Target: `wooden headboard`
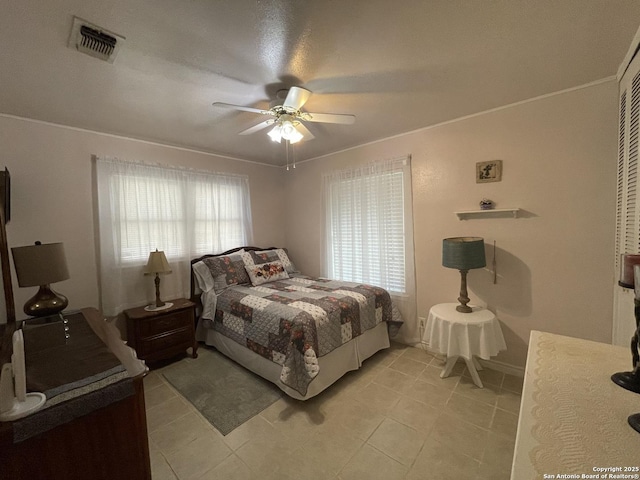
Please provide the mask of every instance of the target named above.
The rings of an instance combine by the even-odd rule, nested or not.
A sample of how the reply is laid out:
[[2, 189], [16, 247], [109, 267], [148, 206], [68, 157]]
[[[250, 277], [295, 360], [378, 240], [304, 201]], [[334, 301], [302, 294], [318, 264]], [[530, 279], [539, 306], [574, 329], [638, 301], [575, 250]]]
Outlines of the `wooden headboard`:
[[190, 300], [201, 306], [200, 297], [195, 294], [195, 277], [193, 271], [193, 266], [194, 264], [207, 258], [222, 256], [231, 254], [237, 252], [241, 250], [250, 251], [254, 251], [271, 250], [276, 249], [282, 247], [265, 247], [246, 246], [242, 247], [238, 247], [218, 254], [207, 254], [197, 258], [191, 260], [190, 265], [191, 265], [190, 274]]

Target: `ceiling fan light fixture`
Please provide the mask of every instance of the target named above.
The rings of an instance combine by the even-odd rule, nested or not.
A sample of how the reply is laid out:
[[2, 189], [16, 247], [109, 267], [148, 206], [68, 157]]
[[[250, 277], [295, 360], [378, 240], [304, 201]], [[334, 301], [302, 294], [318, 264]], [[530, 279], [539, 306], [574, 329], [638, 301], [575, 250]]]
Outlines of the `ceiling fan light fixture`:
[[282, 126], [278, 124], [273, 129], [268, 132], [268, 136], [270, 137], [272, 141], [280, 143], [283, 136], [282, 133]]
[[301, 109], [312, 93], [304, 88], [292, 86], [289, 90], [282, 90], [277, 92], [276, 99], [272, 101], [268, 110], [217, 102], [213, 102], [214, 106], [270, 116], [271, 118], [238, 133], [242, 135], [249, 135], [274, 125], [268, 134], [272, 141], [281, 143], [283, 138], [289, 143], [293, 144], [303, 140], [311, 140], [316, 137], [306, 126], [304, 122], [312, 122], [342, 124], [353, 124], [356, 116], [348, 114], [316, 113], [305, 112]]
[[303, 134], [298, 131], [295, 127], [296, 126], [292, 126], [292, 130], [286, 135], [285, 136], [284, 132], [282, 136], [292, 144], [299, 142], [303, 138]]
[[282, 136], [286, 139], [290, 139], [296, 130], [295, 127], [291, 121], [286, 120], [281, 123], [282, 129]]
[[280, 129], [280, 136], [291, 143], [296, 143], [303, 138], [303, 134], [299, 132], [294, 123], [294, 119], [291, 115], [285, 114], [280, 117], [279, 121]]

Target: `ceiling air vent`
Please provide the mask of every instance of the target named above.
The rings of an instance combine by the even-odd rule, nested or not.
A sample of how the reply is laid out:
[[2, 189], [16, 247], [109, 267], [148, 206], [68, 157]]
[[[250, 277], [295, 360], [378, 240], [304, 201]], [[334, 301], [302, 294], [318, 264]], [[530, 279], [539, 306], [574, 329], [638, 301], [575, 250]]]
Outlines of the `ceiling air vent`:
[[75, 16], [74, 19], [68, 46], [81, 52], [108, 62], [113, 63], [117, 54], [125, 39], [125, 38], [86, 21]]

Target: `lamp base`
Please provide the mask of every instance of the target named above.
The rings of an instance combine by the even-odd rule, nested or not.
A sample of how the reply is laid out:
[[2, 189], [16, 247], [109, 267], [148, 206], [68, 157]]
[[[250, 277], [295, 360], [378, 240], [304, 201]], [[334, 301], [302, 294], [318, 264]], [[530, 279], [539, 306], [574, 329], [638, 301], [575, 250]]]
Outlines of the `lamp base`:
[[471, 309], [473, 308], [466, 305], [461, 304], [456, 306], [456, 310], [459, 312], [466, 313], [470, 313], [474, 310]]
[[636, 393], [640, 393], [640, 375], [636, 372], [618, 372], [611, 376], [612, 381], [618, 385], [628, 390]]
[[640, 413], [638, 413], [632, 415], [628, 417], [628, 422], [631, 427], [639, 433], [640, 433]]
[[33, 317], [39, 317], [55, 315], [65, 309], [68, 305], [68, 299], [64, 296], [53, 291], [49, 285], [42, 285], [34, 296], [25, 303], [23, 310], [26, 315]]

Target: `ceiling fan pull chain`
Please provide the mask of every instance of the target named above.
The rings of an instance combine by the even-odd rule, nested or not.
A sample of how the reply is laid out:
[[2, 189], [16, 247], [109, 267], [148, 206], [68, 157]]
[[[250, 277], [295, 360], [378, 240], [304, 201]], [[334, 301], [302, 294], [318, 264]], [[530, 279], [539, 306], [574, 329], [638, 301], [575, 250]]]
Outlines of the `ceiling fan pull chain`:
[[293, 169], [297, 168], [296, 167], [295, 147], [294, 145], [293, 145], [291, 145], [292, 157]]
[[288, 140], [285, 139], [286, 158], [287, 167], [286, 168], [288, 172], [289, 170], [289, 151], [288, 144], [289, 144]]

